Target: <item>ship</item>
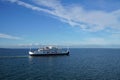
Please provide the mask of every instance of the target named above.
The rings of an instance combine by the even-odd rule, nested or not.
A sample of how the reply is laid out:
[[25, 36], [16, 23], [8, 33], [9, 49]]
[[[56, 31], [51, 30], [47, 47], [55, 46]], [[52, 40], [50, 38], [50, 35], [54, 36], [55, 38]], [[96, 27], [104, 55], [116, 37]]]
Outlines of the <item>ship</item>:
[[51, 56], [64, 55], [69, 55], [69, 49], [64, 49], [51, 46], [47, 46], [47, 47], [36, 49], [38, 50], [32, 51], [30, 49], [29, 54], [31, 56]]

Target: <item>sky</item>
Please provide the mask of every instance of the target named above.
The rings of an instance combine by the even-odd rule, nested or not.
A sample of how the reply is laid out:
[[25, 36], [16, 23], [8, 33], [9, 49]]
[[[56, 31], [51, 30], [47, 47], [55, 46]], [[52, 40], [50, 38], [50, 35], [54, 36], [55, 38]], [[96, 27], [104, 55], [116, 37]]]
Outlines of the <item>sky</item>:
[[120, 48], [120, 0], [0, 0], [0, 47], [3, 48], [8, 48], [15, 47], [19, 48], [20, 47], [24, 47], [44, 45], [58, 45], [76, 47], [105, 47]]

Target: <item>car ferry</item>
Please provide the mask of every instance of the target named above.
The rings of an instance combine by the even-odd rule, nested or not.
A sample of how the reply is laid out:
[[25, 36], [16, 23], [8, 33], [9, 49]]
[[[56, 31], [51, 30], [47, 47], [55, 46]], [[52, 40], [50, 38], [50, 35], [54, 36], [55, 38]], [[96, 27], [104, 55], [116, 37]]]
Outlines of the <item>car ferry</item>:
[[69, 55], [69, 49], [61, 49], [56, 47], [50, 46], [46, 46], [48, 47], [40, 48], [38, 50], [32, 51], [30, 49], [29, 54], [31, 56], [51, 56], [64, 55]]

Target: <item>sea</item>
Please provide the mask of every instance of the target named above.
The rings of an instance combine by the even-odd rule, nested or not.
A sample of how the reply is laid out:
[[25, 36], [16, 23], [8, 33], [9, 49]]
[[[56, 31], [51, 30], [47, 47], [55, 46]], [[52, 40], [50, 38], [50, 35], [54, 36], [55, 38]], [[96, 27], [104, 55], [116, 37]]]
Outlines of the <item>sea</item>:
[[68, 57], [67, 55], [63, 56], [46, 56], [32, 57], [28, 55], [28, 53], [29, 49], [5, 49], [1, 48], [0, 51], [0, 80], [120, 80], [120, 48], [70, 48], [70, 54]]

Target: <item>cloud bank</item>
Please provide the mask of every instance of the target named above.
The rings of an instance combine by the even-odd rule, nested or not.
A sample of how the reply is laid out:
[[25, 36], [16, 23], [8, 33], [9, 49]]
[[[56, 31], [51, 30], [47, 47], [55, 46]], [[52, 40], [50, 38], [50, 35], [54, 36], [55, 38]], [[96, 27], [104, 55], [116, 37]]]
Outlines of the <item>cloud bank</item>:
[[22, 38], [14, 36], [6, 34], [0, 33], [0, 38], [3, 38], [16, 40], [20, 40]]
[[108, 31], [120, 31], [120, 9], [115, 11], [109, 12], [107, 12], [99, 10], [95, 10], [89, 11], [84, 9], [82, 6], [78, 5], [68, 5], [64, 6], [60, 1], [61, 0], [33, 0], [33, 3], [36, 5], [31, 4], [18, 0], [7, 0], [13, 3], [17, 3], [17, 4], [33, 10], [40, 11], [47, 13], [60, 20], [61, 21], [66, 23], [72, 26], [79, 27], [81, 27], [79, 28], [86, 31], [90, 31], [94, 32], [103, 30]]

